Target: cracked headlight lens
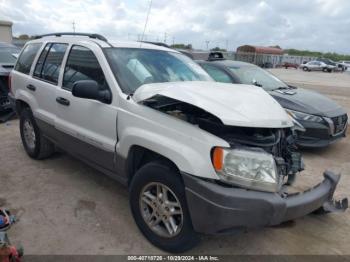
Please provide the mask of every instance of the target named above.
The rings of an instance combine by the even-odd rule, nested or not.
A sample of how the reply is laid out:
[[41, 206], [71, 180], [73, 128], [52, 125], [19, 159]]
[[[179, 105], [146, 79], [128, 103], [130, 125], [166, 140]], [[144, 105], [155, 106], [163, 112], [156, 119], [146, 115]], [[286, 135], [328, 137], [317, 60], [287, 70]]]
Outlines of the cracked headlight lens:
[[308, 121], [321, 123], [322, 121], [323, 123], [323, 118], [319, 116], [308, 114], [301, 112], [296, 111], [288, 109], [285, 109], [287, 113], [295, 119], [298, 120]]
[[281, 180], [278, 174], [275, 161], [272, 155], [262, 151], [258, 151], [243, 149], [226, 149], [218, 147], [214, 149], [213, 156], [213, 164], [216, 171], [221, 180], [228, 183], [246, 188], [264, 191], [277, 192], [280, 188], [281, 184]]

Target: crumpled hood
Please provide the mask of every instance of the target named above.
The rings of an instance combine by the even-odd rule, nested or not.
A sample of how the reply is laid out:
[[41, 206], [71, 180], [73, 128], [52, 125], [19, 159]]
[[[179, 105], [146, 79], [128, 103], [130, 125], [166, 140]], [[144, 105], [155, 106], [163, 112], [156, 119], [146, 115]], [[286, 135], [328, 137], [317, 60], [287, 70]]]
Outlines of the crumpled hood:
[[206, 111], [218, 117], [225, 125], [250, 127], [271, 128], [281, 128], [293, 126], [293, 123], [282, 107], [267, 93], [259, 87], [247, 85], [236, 85], [232, 88], [232, 84], [228, 84], [215, 82], [206, 82], [195, 81], [191, 82], [171, 82], [146, 84], [138, 88], [132, 98], [137, 102], [141, 102], [154, 96], [159, 95], [167, 97], [193, 105]]
[[330, 117], [338, 116], [346, 113], [344, 109], [335, 102], [327, 97], [319, 93], [300, 88], [295, 89], [285, 90], [280, 90], [270, 91], [269, 93], [280, 103], [282, 107], [310, 114], [323, 116]]

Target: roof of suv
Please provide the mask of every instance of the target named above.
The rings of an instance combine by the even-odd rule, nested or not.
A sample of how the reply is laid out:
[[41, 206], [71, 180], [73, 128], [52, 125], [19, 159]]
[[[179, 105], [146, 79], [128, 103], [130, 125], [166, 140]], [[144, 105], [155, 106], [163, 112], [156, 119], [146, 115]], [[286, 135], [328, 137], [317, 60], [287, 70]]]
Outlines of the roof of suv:
[[71, 36], [47, 36], [29, 41], [32, 43], [41, 42], [48, 42], [52, 41], [52, 42], [77, 43], [81, 43], [85, 42], [94, 43], [98, 44], [100, 47], [105, 48], [111, 47], [126, 48], [138, 48], [158, 50], [175, 52], [178, 53], [176, 50], [157, 45], [142, 42], [132, 41], [115, 41], [107, 42], [102, 40], [91, 38], [84, 36], [73, 35]]

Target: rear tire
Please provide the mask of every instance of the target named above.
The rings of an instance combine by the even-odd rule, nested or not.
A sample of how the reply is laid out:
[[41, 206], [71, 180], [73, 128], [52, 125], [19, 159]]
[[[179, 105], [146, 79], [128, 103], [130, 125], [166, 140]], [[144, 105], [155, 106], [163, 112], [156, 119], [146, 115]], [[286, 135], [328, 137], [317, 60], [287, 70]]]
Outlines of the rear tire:
[[[145, 165], [138, 170], [133, 178], [130, 187], [130, 198], [129, 196], [131, 210], [136, 223], [143, 235], [154, 245], [159, 248], [168, 252], [175, 253], [183, 252], [192, 248], [199, 242], [199, 235], [194, 231], [187, 205], [185, 194], [185, 188], [179, 174], [170, 167], [161, 162], [152, 162]], [[166, 226], [167, 223], [169, 227], [169, 220], [171, 225], [175, 224], [177, 229], [170, 233]], [[176, 210], [172, 208], [175, 204], [173, 203], [177, 203]], [[158, 194], [158, 192], [167, 192], [164, 194]], [[166, 195], [166, 200], [161, 198]], [[169, 206], [165, 203], [171, 203]], [[163, 212], [163, 206], [166, 210]]]
[[26, 152], [31, 158], [36, 159], [44, 159], [50, 156], [54, 153], [55, 149], [54, 144], [42, 135], [42, 133], [36, 123], [32, 113], [29, 108], [24, 108], [20, 114], [20, 131], [22, 142]]

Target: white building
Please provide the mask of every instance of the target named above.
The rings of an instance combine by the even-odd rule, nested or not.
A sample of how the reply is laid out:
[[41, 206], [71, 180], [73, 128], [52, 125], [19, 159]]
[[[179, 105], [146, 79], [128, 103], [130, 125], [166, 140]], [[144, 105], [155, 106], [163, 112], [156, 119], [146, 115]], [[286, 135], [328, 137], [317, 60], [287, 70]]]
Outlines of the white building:
[[12, 43], [12, 22], [0, 20], [0, 42]]

